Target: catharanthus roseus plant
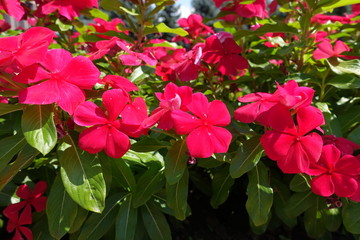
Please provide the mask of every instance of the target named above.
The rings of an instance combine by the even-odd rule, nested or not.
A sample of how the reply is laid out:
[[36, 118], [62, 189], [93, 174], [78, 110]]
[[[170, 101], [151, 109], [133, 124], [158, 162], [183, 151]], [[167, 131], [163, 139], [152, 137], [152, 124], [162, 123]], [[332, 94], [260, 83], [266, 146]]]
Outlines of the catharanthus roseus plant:
[[[359, 92], [360, 86], [358, 32], [360, 1], [328, 0], [265, 1], [217, 0], [210, 2], [219, 12], [210, 17], [200, 10], [185, 17], [176, 17], [176, 1], [70, 0], [0, 1], [0, 12], [4, 17], [0, 21], [0, 173], [0, 239], [116, 239], [123, 240], [146, 239], [239, 239], [276, 238], [292, 239], [295, 235], [315, 239], [355, 239], [360, 232], [360, 119]], [[27, 24], [17, 27], [6, 22], [9, 17]]]

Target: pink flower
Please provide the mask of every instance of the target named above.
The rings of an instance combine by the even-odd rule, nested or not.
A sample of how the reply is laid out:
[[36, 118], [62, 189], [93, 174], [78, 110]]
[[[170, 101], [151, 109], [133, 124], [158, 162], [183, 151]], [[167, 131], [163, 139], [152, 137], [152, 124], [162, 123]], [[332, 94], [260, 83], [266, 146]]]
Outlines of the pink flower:
[[71, 115], [79, 104], [85, 101], [85, 92], [81, 89], [91, 89], [96, 83], [100, 75], [100, 71], [95, 66], [87, 57], [79, 56], [73, 58], [71, 54], [65, 50], [61, 49], [54, 49], [49, 51], [41, 65], [35, 64], [26, 68], [18, 75], [14, 77], [14, 80], [23, 83], [38, 83], [19, 92], [19, 102], [29, 104], [50, 104], [56, 102], [60, 107]]
[[43, 60], [47, 52], [49, 46], [53, 40], [54, 35], [55, 36], [53, 31], [47, 28], [41, 27], [33, 27], [18, 36], [15, 36], [0, 38], [0, 68], [5, 69], [9, 67], [15, 71], [17, 71], [22, 68], [41, 61]]
[[120, 158], [127, 152], [130, 147], [130, 141], [128, 136], [120, 130], [122, 122], [118, 118], [123, 111], [129, 100], [128, 94], [119, 89], [113, 89], [105, 92], [102, 97], [106, 112], [106, 113], [98, 107], [95, 103], [87, 101], [79, 105], [74, 114], [74, 119], [75, 123], [81, 126], [93, 126], [88, 128], [81, 133], [79, 139], [79, 147], [88, 152], [94, 154], [104, 150], [107, 155], [114, 158]]
[[231, 119], [230, 115], [224, 103], [218, 100], [215, 100], [209, 103], [205, 95], [201, 93], [195, 93], [192, 97], [192, 102], [186, 107], [195, 115], [192, 115], [181, 110], [174, 110], [171, 115], [174, 122], [174, 128], [178, 134], [189, 134], [186, 141], [190, 154], [193, 157], [205, 158], [209, 157], [214, 153], [223, 153], [227, 152], [232, 136], [230, 132], [222, 127], [226, 126], [230, 123]]
[[76, 0], [77, 1], [71, 0], [52, 0], [41, 6], [41, 13], [47, 15], [56, 11], [59, 11], [59, 14], [65, 17], [70, 20], [72, 20], [76, 17], [79, 16], [81, 10], [83, 10], [87, 8], [91, 8], [95, 7], [98, 8], [98, 0], [80, 0], [82, 1]]
[[0, 9], [6, 10], [5, 11], [6, 13], [15, 18], [16, 21], [20, 21], [25, 13], [25, 11], [21, 4], [19, 0], [3, 0], [1, 1], [0, 2]]
[[311, 185], [312, 191], [316, 194], [323, 196], [331, 196], [333, 193], [341, 197], [349, 197], [354, 194], [358, 187], [358, 183], [355, 178], [359, 175], [360, 167], [360, 161], [351, 155], [345, 155], [341, 157], [341, 152], [335, 146], [331, 145], [325, 145], [322, 150], [322, 153], [320, 159], [317, 163], [311, 163], [310, 168], [305, 172], [308, 174], [316, 177], [311, 180]]
[[113, 75], [108, 75], [103, 78], [104, 79], [99, 80], [100, 85], [101, 84], [103, 84], [106, 86], [110, 86], [113, 88], [119, 88], [126, 92], [135, 91], [133, 90], [138, 90], [138, 87], [129, 80], [121, 76]]
[[202, 23], [203, 19], [200, 15], [196, 14], [192, 14], [187, 18], [180, 18], [178, 21], [179, 26], [183, 28], [187, 31], [192, 38], [203, 37], [204, 37], [210, 34], [214, 34], [214, 32], [211, 27], [208, 26]]
[[267, 115], [269, 124], [273, 130], [267, 131], [265, 133], [260, 140], [269, 158], [276, 161], [281, 170], [285, 173], [302, 173], [308, 170], [310, 163], [318, 161], [320, 156], [323, 143], [321, 136], [316, 133], [311, 131], [323, 124], [324, 120], [323, 116], [320, 110], [311, 106], [303, 107], [298, 109], [296, 117], [298, 126], [296, 126], [289, 111], [289, 109], [282, 105], [276, 105], [271, 109]]
[[335, 44], [333, 48], [332, 45], [329, 40], [325, 40], [323, 41], [317, 45], [317, 49], [313, 52], [313, 56], [315, 60], [325, 59], [333, 57], [342, 57], [347, 58], [350, 56], [341, 55], [341, 53], [350, 51], [350, 48], [343, 42], [339, 40], [335, 42]]
[[192, 93], [192, 88], [185, 86], [179, 87], [172, 83], [168, 83], [165, 88], [164, 93], [158, 93], [160, 92], [155, 93], [160, 102], [160, 106], [154, 110], [150, 116], [143, 122], [143, 126], [148, 128], [158, 123], [157, 127], [166, 130], [170, 130], [173, 126], [173, 120], [171, 116], [172, 111], [180, 109], [186, 110], [186, 106], [191, 103]]
[[206, 44], [203, 50], [203, 54], [202, 59], [206, 62], [210, 64], [216, 64], [219, 71], [224, 75], [237, 75], [239, 71], [247, 68], [248, 64], [247, 60], [243, 57], [239, 55], [242, 51], [242, 50], [231, 37], [227, 36], [223, 37], [223, 34], [219, 33], [214, 35], [213, 35], [206, 39]]
[[322, 136], [324, 143], [324, 145], [332, 144], [333, 145], [339, 149], [343, 155], [348, 154], [352, 155], [354, 152], [356, 150], [360, 148], [360, 145], [357, 144], [349, 140], [342, 137], [337, 137], [333, 135], [325, 135], [323, 136]]

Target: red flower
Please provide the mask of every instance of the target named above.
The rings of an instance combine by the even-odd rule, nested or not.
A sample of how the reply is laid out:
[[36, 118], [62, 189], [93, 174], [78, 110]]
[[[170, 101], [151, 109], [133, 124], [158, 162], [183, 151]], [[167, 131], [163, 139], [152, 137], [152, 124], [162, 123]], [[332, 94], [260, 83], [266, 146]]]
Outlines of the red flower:
[[351, 155], [346, 155], [341, 158], [341, 152], [335, 146], [331, 145], [325, 145], [322, 150], [322, 153], [320, 159], [317, 163], [312, 163], [306, 173], [313, 176], [318, 176], [311, 180], [311, 185], [312, 191], [316, 194], [323, 196], [331, 196], [333, 193], [341, 197], [349, 197], [354, 194], [358, 187], [358, 183], [355, 178], [359, 175], [360, 167], [360, 161], [355, 157]]
[[13, 240], [23, 240], [23, 236], [25, 236], [27, 240], [31, 240], [33, 239], [33, 235], [30, 229], [22, 225], [28, 225], [32, 223], [32, 217], [31, 208], [29, 207], [25, 207], [25, 208], [19, 215], [19, 211], [11, 211], [14, 210], [8, 207], [4, 209], [3, 213], [9, 220], [7, 224], [6, 230], [10, 233], [14, 231], [15, 231], [15, 236], [14, 234]]
[[348, 154], [352, 155], [354, 152], [356, 150], [360, 148], [360, 145], [357, 144], [349, 140], [342, 137], [337, 137], [333, 135], [325, 135], [323, 136], [322, 136], [324, 143], [324, 145], [332, 144], [333, 145], [339, 149], [343, 155]]
[[269, 124], [273, 130], [267, 131], [260, 139], [265, 151], [269, 158], [276, 161], [281, 170], [285, 173], [302, 173], [308, 170], [310, 163], [318, 161], [320, 156], [323, 143], [321, 136], [314, 132], [310, 132], [325, 122], [320, 110], [311, 106], [300, 108], [297, 113], [296, 119], [297, 119], [298, 126], [296, 126], [288, 109], [282, 105], [277, 105], [271, 109], [267, 115]]
[[125, 91], [126, 92], [135, 91], [133, 90], [138, 90], [137, 86], [129, 80], [123, 77], [115, 75], [108, 75], [103, 78], [104, 79], [99, 80], [99, 83], [107, 86], [111, 86], [113, 88], [119, 88]]
[[196, 14], [192, 14], [187, 17], [189, 18], [180, 18], [178, 21], [179, 26], [183, 28], [187, 31], [192, 38], [203, 37], [204, 37], [210, 34], [214, 34], [214, 32], [211, 27], [208, 26], [202, 23], [203, 19], [200, 15]]
[[79, 16], [81, 10], [83, 10], [87, 8], [98, 7], [98, 0], [80, 0], [82, 1], [76, 0], [77, 1], [71, 0], [52, 0], [41, 6], [41, 13], [47, 15], [54, 12], [58, 10], [60, 14], [70, 20], [72, 20], [76, 17]]
[[18, 75], [14, 77], [14, 80], [23, 83], [36, 83], [42, 80], [42, 82], [27, 88], [19, 92], [19, 102], [29, 104], [50, 104], [55, 102], [63, 109], [72, 115], [76, 107], [81, 103], [85, 101], [85, 92], [81, 89], [91, 89], [96, 83], [100, 75], [100, 71], [95, 66], [87, 57], [79, 56], [73, 58], [71, 54], [65, 50], [61, 49], [49, 50], [44, 60], [40, 63], [44, 68], [37, 64], [32, 65], [26, 68]]
[[333, 57], [340, 57], [348, 59], [353, 59], [358, 57], [346, 56], [341, 54], [341, 53], [350, 51], [350, 48], [343, 42], [339, 40], [335, 42], [335, 44], [333, 48], [332, 45], [329, 40], [325, 40], [316, 46], [318, 47], [313, 53], [313, 55], [314, 59], [318, 60], [323, 59], [327, 59]]
[[119, 89], [113, 89], [105, 92], [102, 97], [106, 111], [106, 115], [95, 103], [87, 101], [79, 105], [74, 114], [74, 119], [75, 123], [81, 126], [93, 126], [88, 128], [81, 133], [79, 139], [79, 147], [88, 152], [94, 154], [99, 152], [104, 149], [106, 154], [114, 158], [120, 158], [127, 152], [130, 147], [129, 137], [120, 130], [121, 120], [118, 120], [118, 116], [122, 113], [129, 100], [128, 94]]
[[224, 103], [218, 100], [215, 100], [209, 103], [205, 95], [201, 93], [195, 93], [192, 97], [192, 102], [187, 107], [195, 116], [192, 115], [181, 110], [174, 110], [171, 115], [174, 122], [174, 128], [178, 134], [189, 134], [186, 141], [191, 156], [196, 157], [205, 158], [209, 157], [214, 153], [223, 153], [227, 152], [232, 136], [228, 130], [221, 128], [229, 124], [231, 119], [230, 115]]
[[170, 130], [173, 126], [173, 120], [171, 116], [172, 111], [180, 109], [185, 110], [185, 106], [190, 104], [192, 96], [192, 88], [185, 86], [179, 87], [172, 83], [168, 83], [165, 88], [164, 93], [157, 92], [156, 95], [160, 102], [160, 106], [154, 110], [150, 116], [143, 122], [143, 126], [148, 128], [154, 125], [158, 122], [158, 126], [156, 127], [166, 130]]
[[219, 71], [224, 75], [237, 75], [239, 71], [247, 68], [248, 66], [247, 60], [243, 57], [239, 55], [242, 50], [236, 43], [232, 38], [231, 34], [220, 33], [216, 33], [218, 34], [213, 35], [206, 39], [206, 44], [203, 50], [203, 54], [202, 59], [206, 62], [210, 64], [216, 64]]
[[0, 3], [0, 9], [6, 10], [5, 11], [6, 13], [15, 18], [15, 20], [20, 21], [25, 13], [25, 11], [21, 4], [19, 0], [1, 0]]
[[53, 40], [54, 35], [53, 31], [47, 28], [41, 27], [33, 27], [18, 36], [15, 36], [0, 38], [0, 68], [5, 69], [9, 67], [14, 70], [12, 71], [17, 71], [22, 68], [41, 61], [43, 60], [47, 52], [49, 46]]

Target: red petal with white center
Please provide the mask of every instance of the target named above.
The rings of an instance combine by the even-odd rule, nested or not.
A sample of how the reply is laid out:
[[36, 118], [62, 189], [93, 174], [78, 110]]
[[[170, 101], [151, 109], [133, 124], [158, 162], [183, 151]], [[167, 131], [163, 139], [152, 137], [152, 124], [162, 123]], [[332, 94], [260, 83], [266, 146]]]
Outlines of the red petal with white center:
[[50, 104], [58, 101], [60, 97], [60, 94], [57, 82], [52, 80], [49, 80], [33, 86], [32, 86], [20, 91], [18, 96], [19, 100], [20, 103], [33, 104], [38, 104], [42, 105], [46, 104]]
[[174, 110], [171, 114], [171, 116], [174, 122], [174, 127], [175, 129], [178, 134], [186, 134], [192, 131], [196, 128], [202, 125], [202, 124], [201, 120], [192, 115], [181, 110]]
[[211, 102], [210, 102], [208, 106], [208, 120], [212, 125], [221, 126], [227, 126], [230, 122], [231, 121], [231, 117], [229, 112], [225, 104], [219, 100], [215, 100]]
[[335, 191], [335, 187], [330, 174], [325, 174], [321, 175], [321, 176], [313, 178], [310, 183], [311, 187], [313, 192], [318, 195], [327, 197], [332, 195]]
[[120, 89], [113, 89], [105, 92], [102, 97], [103, 103], [107, 111], [108, 118], [110, 121], [114, 121], [118, 118], [120, 114], [124, 109], [129, 100], [129, 98], [127, 93]]
[[128, 137], [128, 136], [121, 132], [117, 129], [113, 127], [110, 127], [107, 137], [105, 149], [104, 149], [106, 154], [113, 158], [119, 158], [121, 157], [129, 150], [130, 146], [130, 141]]
[[90, 128], [86, 129], [80, 134], [79, 139], [79, 146], [81, 149], [86, 151], [92, 154], [98, 153], [99, 152], [105, 148], [107, 143], [106, 141], [109, 130], [109, 127], [106, 125], [94, 126]]
[[81, 56], [77, 56], [71, 60], [61, 72], [58, 77], [61, 77], [66, 81], [75, 85], [83, 89], [91, 89], [98, 81], [100, 74], [100, 72], [94, 64], [88, 58]]
[[96, 104], [92, 102], [86, 101], [78, 106], [74, 113], [74, 121], [77, 125], [84, 126], [91, 126], [101, 124], [105, 124], [109, 123], [109, 121], [104, 113]]

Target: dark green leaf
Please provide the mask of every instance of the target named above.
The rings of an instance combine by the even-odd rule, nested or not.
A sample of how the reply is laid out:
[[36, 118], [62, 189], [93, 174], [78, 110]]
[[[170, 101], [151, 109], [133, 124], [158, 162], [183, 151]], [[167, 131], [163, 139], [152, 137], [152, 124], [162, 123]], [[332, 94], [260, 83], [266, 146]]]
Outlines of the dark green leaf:
[[151, 27], [146, 27], [144, 30], [144, 35], [152, 34], [153, 33], [172, 33], [183, 37], [188, 35], [188, 32], [181, 28], [170, 28], [164, 23], [159, 23], [158, 25]]
[[309, 183], [311, 179], [310, 178], [308, 175], [301, 174], [297, 174], [296, 176], [295, 174], [290, 183], [290, 189], [295, 192], [304, 192], [309, 190], [310, 188], [310, 183]]
[[322, 126], [323, 131], [324, 129], [325, 134], [339, 136], [337, 137], [342, 136], [341, 126], [339, 121], [336, 115], [331, 112], [327, 103], [321, 102], [317, 102], [316, 105], [323, 113], [325, 120], [325, 125]]
[[186, 219], [187, 204], [188, 190], [189, 174], [187, 170], [185, 170], [180, 180], [176, 183], [172, 185], [166, 184], [166, 192], [167, 202], [168, 206], [174, 210], [174, 215], [177, 219], [182, 220]]
[[76, 144], [69, 134], [62, 139], [62, 143], [58, 149], [59, 159], [61, 167], [61, 175], [64, 186], [71, 198], [82, 207], [93, 212], [100, 212], [104, 209], [106, 190], [105, 181], [102, 172], [101, 166], [96, 156], [80, 150], [78, 149]]
[[275, 24], [267, 24], [260, 27], [254, 31], [246, 30], [241, 30], [237, 31], [234, 35], [234, 39], [236, 40], [242, 37], [247, 36], [253, 36], [251, 35], [262, 36], [266, 34], [266, 33], [273, 32], [277, 32], [290, 33], [297, 34], [298, 32], [298, 30], [296, 28], [288, 26], [287, 24], [281, 23], [277, 23]]
[[287, 203], [284, 207], [285, 213], [290, 217], [296, 217], [308, 209], [312, 206], [313, 206], [316, 196], [310, 191], [306, 192], [304, 192], [294, 193], [290, 198]]
[[0, 116], [3, 115], [13, 112], [18, 111], [23, 109], [23, 105], [17, 104], [16, 105], [12, 104], [0, 103]]
[[170, 228], [165, 217], [155, 204], [149, 201], [149, 202], [142, 206], [140, 210], [141, 210], [141, 213], [144, 224], [149, 236], [152, 240], [170, 240], [172, 239], [171, 235]]
[[255, 226], [260, 226], [265, 224], [268, 220], [270, 211], [273, 201], [273, 190], [270, 186], [268, 182], [269, 181], [268, 174], [268, 169], [263, 163], [259, 162], [254, 168], [253, 170], [248, 173], [249, 179], [249, 183], [247, 189], [248, 198], [246, 204], [246, 208], [250, 218]]
[[260, 142], [259, 137], [254, 137], [244, 142], [243, 146], [241, 148], [235, 156], [231, 161], [230, 169], [230, 173], [231, 177], [236, 178], [240, 177], [241, 176], [247, 172], [253, 169], [259, 161], [261, 157], [263, 150], [263, 149]]
[[234, 183], [234, 179], [230, 176], [228, 167], [224, 167], [214, 173], [214, 176], [212, 180], [212, 195], [210, 201], [211, 207], [216, 208], [227, 200], [230, 190]]
[[323, 212], [325, 220], [325, 225], [327, 230], [333, 232], [337, 231], [340, 227], [342, 223], [342, 221], [341, 212], [339, 208], [333, 208], [327, 209], [326, 207]]
[[351, 128], [352, 127], [360, 122], [360, 106], [357, 105], [350, 108], [343, 114], [339, 115], [339, 119], [341, 126], [342, 132], [347, 133]]
[[19, 173], [19, 171], [23, 169], [32, 163], [33, 159], [39, 154], [39, 151], [33, 148], [29, 145], [26, 145], [23, 149], [18, 155], [14, 162], [1, 171], [0, 176], [0, 190], [4, 188], [15, 176], [15, 175]]
[[179, 181], [181, 177], [187, 166], [187, 160], [189, 156], [186, 154], [187, 148], [186, 141], [184, 140], [180, 140], [176, 142], [175, 142], [169, 150], [166, 156], [165, 157], [165, 176], [167, 181], [170, 185], [174, 184]]
[[149, 137], [147, 137], [143, 139], [133, 144], [132, 144], [131, 148], [133, 151], [140, 152], [149, 152], [159, 150], [159, 149], [168, 147], [170, 145], [169, 143], [164, 141], [160, 141], [156, 139]]
[[54, 121], [54, 116], [53, 109], [52, 105], [28, 105], [24, 110], [21, 124], [24, 135], [28, 143], [32, 146], [40, 151], [44, 156], [48, 153], [53, 149], [57, 142], [57, 133]]
[[164, 186], [165, 180], [164, 175], [163, 168], [157, 164], [151, 164], [149, 169], [140, 177], [137, 183], [134, 194], [133, 195], [133, 205], [135, 208], [140, 206], [147, 202], [151, 197], [152, 195], [158, 191]]
[[16, 154], [25, 146], [26, 142], [25, 138], [22, 134], [18, 134], [16, 135], [4, 138], [0, 140], [0, 171], [2, 171]]
[[326, 205], [323, 197], [317, 197], [314, 201], [313, 206], [306, 210], [304, 216], [304, 223], [305, 229], [308, 235], [313, 238], [318, 238], [322, 237], [325, 233], [326, 231], [324, 213], [325, 208], [326, 210]]
[[75, 219], [69, 231], [69, 233], [73, 233], [78, 231], [80, 229], [87, 218], [89, 211], [82, 208], [83, 207], [78, 207], [77, 210], [77, 214]]
[[360, 234], [360, 213], [359, 215], [360, 209], [360, 203], [351, 201], [343, 207], [342, 215], [343, 219], [343, 223], [347, 231], [348, 231], [353, 234]]
[[118, 212], [119, 206], [120, 201], [124, 199], [126, 195], [122, 194], [116, 194], [109, 197], [106, 201], [106, 206], [104, 210], [101, 214], [97, 213], [92, 213], [89, 217], [85, 222], [81, 230], [78, 240], [97, 240], [101, 238], [110, 228], [114, 224]]
[[101, 7], [102, 7], [106, 10], [113, 10], [118, 11], [121, 5], [121, 2], [120, 1], [106, 0], [102, 0], [100, 3]]
[[348, 74], [343, 74], [345, 75], [340, 75], [333, 78], [326, 83], [340, 89], [347, 89], [360, 88], [360, 78], [357, 78], [356, 76]]
[[350, 140], [358, 144], [360, 144], [360, 137], [359, 139], [360, 133], [360, 126], [357, 127], [349, 133], [348, 138]]
[[137, 223], [137, 217], [138, 215], [137, 208], [133, 208], [131, 203], [132, 199], [132, 198], [131, 194], [125, 197], [120, 203], [120, 208], [118, 214], [116, 218], [115, 226], [116, 232], [116, 239], [121, 240], [132, 240], [134, 239]]
[[46, 212], [48, 219], [49, 231], [52, 236], [57, 239], [61, 239], [70, 229], [77, 215], [78, 206], [71, 198], [67, 193], [62, 183], [60, 175], [58, 175], [55, 180], [51, 188], [50, 193], [47, 200], [46, 208]]

